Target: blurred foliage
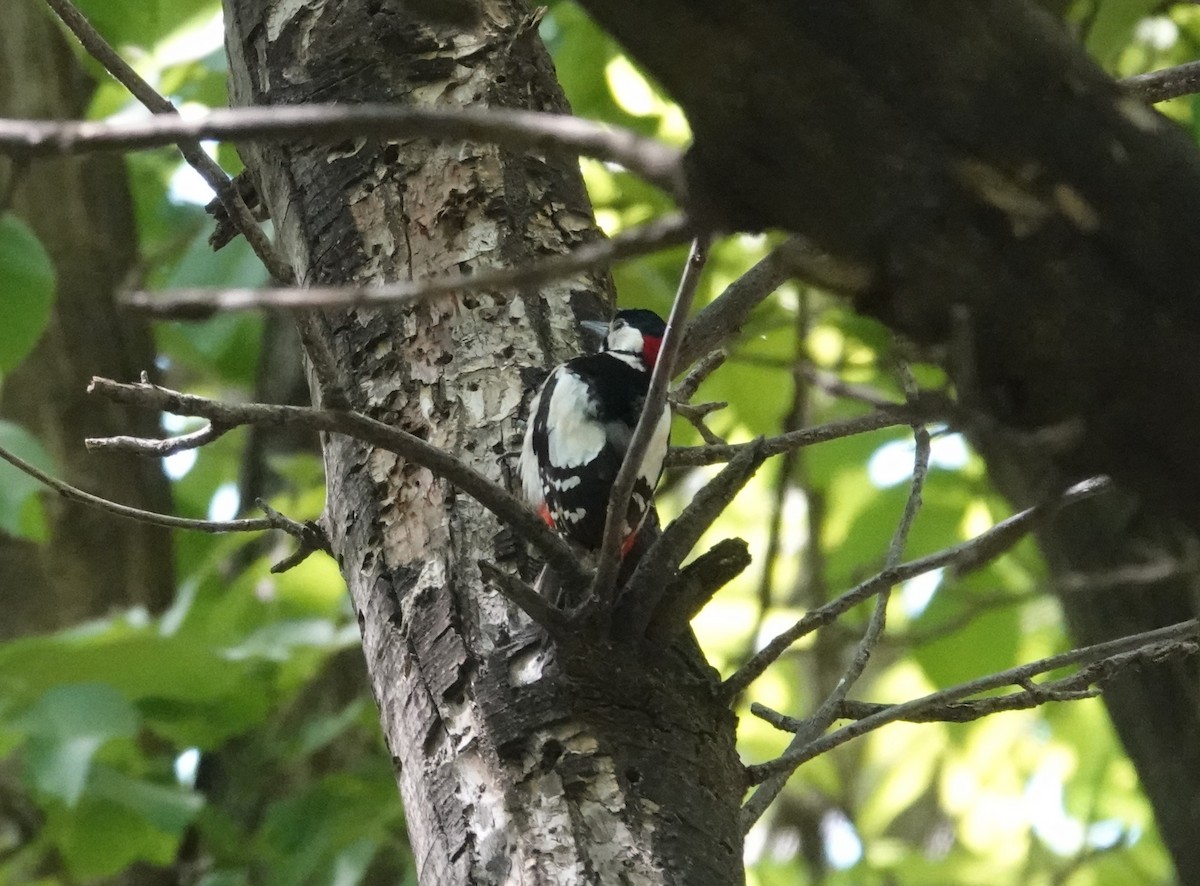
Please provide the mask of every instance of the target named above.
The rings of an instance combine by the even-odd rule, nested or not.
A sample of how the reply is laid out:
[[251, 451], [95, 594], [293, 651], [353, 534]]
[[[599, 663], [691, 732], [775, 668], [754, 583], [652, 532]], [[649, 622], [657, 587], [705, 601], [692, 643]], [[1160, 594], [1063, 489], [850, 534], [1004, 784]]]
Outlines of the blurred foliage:
[[[283, 552], [247, 538], [178, 535], [176, 603], [160, 617], [130, 610], [50, 636], [28, 636], [0, 647], [0, 798], [24, 797], [27, 829], [0, 831], [0, 884], [95, 881], [139, 864], [197, 863], [201, 884], [415, 882], [392, 772], [364, 681], [338, 686], [356, 656], [357, 632], [335, 565], [316, 556], [281, 577], [268, 572]], [[1088, 701], [957, 724], [894, 725], [805, 765], [746, 843], [750, 884], [1016, 883], [1079, 886], [1168, 882], [1170, 869], [1146, 803], [1098, 701]], [[879, 567], [906, 494], [913, 444], [903, 430], [888, 430], [823, 445], [763, 469], [705, 541], [736, 534], [750, 541], [755, 564], [696, 619], [696, 630], [714, 665], [727, 674], [762, 640]], [[910, 582], [893, 595], [888, 633], [855, 696], [894, 702], [1061, 650], [1067, 643], [1056, 607], [1041, 593], [1043, 565], [1029, 542], [967, 578], [936, 575]], [[794, 369], [807, 366], [896, 398], [895, 349], [886, 332], [814, 291], [789, 284], [755, 312], [722, 368], [704, 384], [697, 399], [730, 403], [709, 420], [713, 431], [734, 441], [863, 413], [868, 406], [831, 394]], [[88, 0], [80, 5], [144, 75], [180, 104], [222, 105], [226, 98], [218, 0]], [[146, 286], [260, 284], [266, 277], [241, 242], [213, 255], [194, 177], [165, 150], [129, 158]], [[689, 137], [684, 115], [575, 6], [557, 1], [541, 24], [574, 111], [683, 145]], [[1091, 52], [1114, 73], [1125, 75], [1193, 59], [1200, 49], [1200, 7], [1143, 0], [1082, 0], [1055, 4]], [[252, 396], [263, 319], [239, 315], [158, 328], [159, 363], [169, 384], [209, 395]], [[827, 694], [868, 615], [865, 607], [785, 657], [742, 702], [742, 752], [749, 761], [767, 760], [785, 745], [779, 733], [747, 713], [752, 699], [800, 716]], [[976, 457], [956, 435], [942, 434], [907, 556], [925, 554], [977, 534], [1008, 514]], [[54, 276], [44, 253], [24, 224], [0, 216], [0, 290], [10, 311], [0, 337], [0, 373], [21, 361], [46, 323]], [[179, 514], [232, 514], [246, 437], [233, 433], [199, 451], [167, 460]], [[669, 210], [664, 196], [621, 170], [585, 160], [582, 167], [602, 226], [611, 233]], [[615, 270], [621, 301], [667, 311], [684, 252], [675, 250]], [[300, 453], [272, 464], [286, 489], [270, 503], [299, 519], [319, 514], [323, 498], [319, 461]], [[35, 484], [0, 464], [0, 531], [37, 540], [43, 523]], [[699, 303], [713, 299], [773, 245], [769, 236], [736, 236], [714, 249]], [[15, 424], [0, 422], [0, 444], [52, 471], [39, 442]], [[668, 476], [662, 507], [669, 518], [710, 471]], [[90, 110], [97, 118], [126, 110], [131, 102], [115, 83], [103, 79]], [[1165, 111], [1200, 134], [1195, 98], [1164, 105]], [[944, 383], [935, 367], [916, 367], [926, 387]], [[699, 443], [695, 430], [677, 421], [676, 442]], [[236, 156], [223, 145], [220, 160], [236, 172]]]

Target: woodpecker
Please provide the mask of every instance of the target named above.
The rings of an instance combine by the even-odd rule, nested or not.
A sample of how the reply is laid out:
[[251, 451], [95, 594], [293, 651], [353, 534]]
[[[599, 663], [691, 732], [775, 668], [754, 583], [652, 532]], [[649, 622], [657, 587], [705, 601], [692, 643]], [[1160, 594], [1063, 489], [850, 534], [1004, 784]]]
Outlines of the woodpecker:
[[[599, 353], [571, 359], [553, 369], [531, 403], [519, 466], [524, 495], [553, 530], [591, 551], [601, 548], [610, 492], [639, 419], [666, 327], [660, 316], [644, 308], [619, 311], [609, 325], [585, 320], [583, 327], [605, 336]], [[669, 442], [670, 412], [664, 405], [637, 476], [623, 527], [622, 557], [629, 552], [650, 510]]]

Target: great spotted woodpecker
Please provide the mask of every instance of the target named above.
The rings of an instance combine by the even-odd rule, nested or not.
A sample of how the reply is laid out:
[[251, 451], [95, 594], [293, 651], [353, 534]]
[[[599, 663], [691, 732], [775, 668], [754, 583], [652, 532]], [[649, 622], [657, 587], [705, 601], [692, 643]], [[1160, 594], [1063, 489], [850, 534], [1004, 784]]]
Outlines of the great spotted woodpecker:
[[[651, 310], [636, 309], [619, 311], [607, 328], [601, 322], [585, 321], [585, 328], [606, 335], [598, 354], [576, 357], [554, 368], [532, 401], [519, 466], [524, 494], [550, 528], [592, 551], [602, 545], [609, 495], [636, 426], [665, 331], [665, 322]], [[664, 407], [640, 467], [623, 526], [622, 556], [628, 553], [653, 504], [652, 498], [668, 447], [670, 410]]]

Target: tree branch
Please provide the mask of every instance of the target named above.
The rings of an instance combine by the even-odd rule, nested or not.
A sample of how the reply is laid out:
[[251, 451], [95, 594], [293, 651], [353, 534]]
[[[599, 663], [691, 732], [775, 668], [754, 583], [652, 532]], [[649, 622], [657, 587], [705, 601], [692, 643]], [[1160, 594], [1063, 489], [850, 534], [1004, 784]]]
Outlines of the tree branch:
[[887, 428], [911, 424], [915, 416], [913, 410], [903, 406], [879, 410], [857, 418], [841, 420], [747, 443], [671, 448], [665, 463], [670, 467], [711, 465], [730, 461], [747, 447], [760, 443], [767, 457], [793, 449]]
[[779, 634], [724, 682], [722, 691], [730, 700], [740, 693], [795, 642], [812, 631], [830, 623], [848, 610], [887, 588], [935, 569], [949, 567], [961, 572], [977, 568], [1010, 548], [1033, 528], [1037, 521], [1065, 506], [1095, 495], [1110, 487], [1107, 481], [1096, 479], [1077, 484], [1052, 503], [1027, 509], [997, 524], [985, 532], [963, 543], [906, 563], [884, 569], [830, 602], [807, 613], [792, 626]]
[[[789, 753], [811, 742], [832, 724], [848, 694], [863, 673], [886, 625], [886, 614], [891, 588], [886, 586], [879, 594], [865, 633], [857, 645], [853, 658], [831, 693], [797, 731], [784, 754]], [[914, 425], [915, 451], [911, 487], [900, 519], [891, 539], [885, 559], [885, 569], [899, 565], [913, 523], [921, 507], [923, 487], [928, 473], [931, 444], [928, 430], [922, 425]], [[774, 774], [764, 780], [742, 808], [742, 825], [744, 834], [756, 823], [787, 783], [792, 772], [787, 771]], [[916, 396], [916, 383], [905, 366], [902, 370], [910, 399]]]
[[622, 592], [623, 600], [628, 601], [628, 615], [621, 620], [635, 637], [643, 636], [670, 584], [674, 572], [705, 532], [755, 473], [767, 457], [759, 440], [750, 444], [714, 478], [704, 486], [676, 519], [667, 526], [642, 557]]
[[[799, 765], [852, 739], [889, 723], [944, 706], [975, 694], [1012, 685], [1024, 686], [1027, 692], [1043, 693], [1045, 700], [1057, 700], [1052, 686], [1036, 686], [1030, 683], [1034, 676], [1075, 664], [1088, 663], [1092, 665], [1082, 678], [1077, 674], [1074, 679], [1092, 683], [1105, 678], [1136, 659], [1161, 660], [1165, 657], [1194, 654], [1199, 650], [1195, 641], [1200, 635], [1200, 620], [1192, 619], [1172, 625], [1073, 650], [987, 676], [899, 704], [889, 706], [778, 758], [746, 769], [751, 782], [758, 783], [774, 774], [794, 771]], [[1060, 685], [1074, 686], [1067, 677]], [[1079, 688], [1058, 689], [1069, 694]]]
[[232, 429], [210, 421], [207, 425], [195, 431], [164, 439], [156, 439], [127, 436], [117, 436], [97, 438], [85, 438], [84, 442], [87, 449], [97, 451], [123, 451], [145, 456], [163, 458], [180, 452], [199, 448], [218, 439]]
[[130, 520], [157, 526], [213, 533], [260, 531], [276, 528], [287, 530], [286, 526], [280, 525], [270, 517], [220, 521], [199, 520], [152, 512], [118, 503], [84, 491], [51, 476], [8, 450], [0, 447], [0, 458], [52, 489], [64, 498], [81, 503]]
[[1200, 60], [1149, 73], [1130, 76], [1119, 81], [1122, 88], [1129, 94], [1147, 103], [1155, 103], [1195, 93], [1200, 91]]
[[665, 647], [686, 630], [689, 624], [719, 590], [735, 578], [750, 565], [751, 559], [747, 544], [743, 539], [723, 539], [682, 569], [667, 591], [645, 633], [646, 639], [652, 644]]
[[611, 238], [584, 244], [569, 253], [519, 267], [487, 269], [471, 274], [454, 274], [413, 281], [401, 281], [375, 286], [332, 286], [261, 288], [203, 288], [177, 289], [166, 292], [131, 292], [119, 298], [122, 304], [155, 317], [165, 319], [204, 319], [215, 313], [261, 309], [324, 309], [338, 307], [349, 308], [384, 304], [396, 307], [418, 302], [436, 295], [537, 285], [598, 268], [685, 242], [691, 237], [691, 224], [684, 215], [673, 214], [621, 233]]
[[[273, 278], [281, 283], [293, 282], [294, 277], [292, 269], [277, 252], [250, 212], [236, 187], [225, 172], [203, 149], [198, 140], [191, 138], [180, 138], [175, 142], [186, 162], [213, 188], [229, 216]], [[85, 50], [137, 99], [154, 114], [178, 116], [178, 111], [171, 102], [159, 93], [133, 69], [99, 33], [79, 10], [68, 0], [46, 0], [47, 4], [65, 25], [79, 40]]]
[[353, 411], [316, 409], [310, 407], [241, 403], [227, 403], [178, 392], [149, 383], [125, 384], [94, 377], [88, 390], [117, 402], [132, 404], [180, 415], [197, 416], [232, 428], [246, 424], [289, 425], [351, 437], [402, 456], [424, 467], [470, 495], [534, 546], [563, 579], [586, 584], [589, 579], [566, 542], [544, 525], [528, 507], [505, 490], [454, 457], [408, 433]]
[[478, 565], [484, 577], [508, 600], [520, 609], [536, 624], [543, 628], [550, 637], [560, 641], [568, 635], [570, 626], [566, 615], [518, 577], [503, 570], [489, 561], [479, 560]]
[[667, 406], [668, 390], [696, 288], [707, 256], [708, 239], [699, 237], [693, 242], [667, 322], [664, 336], [638, 421], [611, 489], [608, 501], [605, 528], [594, 580], [591, 586], [589, 604], [593, 614], [611, 614], [620, 562], [622, 537], [630, 499], [644, 458], [662, 413]]
[[358, 105], [330, 104], [248, 107], [213, 110], [190, 119], [160, 116], [145, 120], [85, 121], [56, 121], [0, 119], [0, 153], [21, 157], [152, 148], [191, 139], [222, 139], [234, 141], [281, 140], [300, 138], [329, 141], [355, 136], [476, 141], [529, 151], [568, 150], [626, 167], [685, 205], [687, 193], [679, 151], [654, 140], [570, 116], [500, 108], [453, 111], [386, 104], [363, 103]]

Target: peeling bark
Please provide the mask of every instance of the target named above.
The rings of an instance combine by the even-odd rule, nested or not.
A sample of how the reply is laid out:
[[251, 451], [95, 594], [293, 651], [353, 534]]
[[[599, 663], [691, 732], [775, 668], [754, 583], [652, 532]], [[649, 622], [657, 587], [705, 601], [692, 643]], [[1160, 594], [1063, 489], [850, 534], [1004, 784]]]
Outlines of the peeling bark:
[[[715, 698], [713, 672], [691, 654], [671, 651], [651, 657], [623, 648], [550, 648], [528, 621], [481, 581], [477, 560], [497, 558], [498, 524], [489, 514], [420, 467], [348, 439], [324, 440], [328, 493], [326, 524], [359, 618], [370, 678], [397, 773], [422, 884], [645, 883], [728, 884], [743, 880], [737, 812], [744, 782], [734, 747], [734, 718]], [[518, 155], [489, 146], [361, 139], [335, 146], [265, 145], [245, 151], [298, 278], [309, 283], [409, 279], [456, 270], [519, 265], [598, 236], [573, 157]], [[300, 322], [319, 402], [339, 399], [449, 450], [494, 479], [506, 475], [504, 454], [519, 447], [519, 416], [545, 366], [566, 358], [577, 345], [577, 319], [602, 316], [608, 296], [603, 279], [587, 276], [513, 294], [451, 295], [406, 312], [362, 310], [304, 317]], [[235, 104], [375, 100], [449, 108], [477, 104], [560, 111], [566, 109], [547, 57], [519, 2], [481, 2], [469, 25], [432, 24], [398, 2], [226, 0], [227, 35]]]

